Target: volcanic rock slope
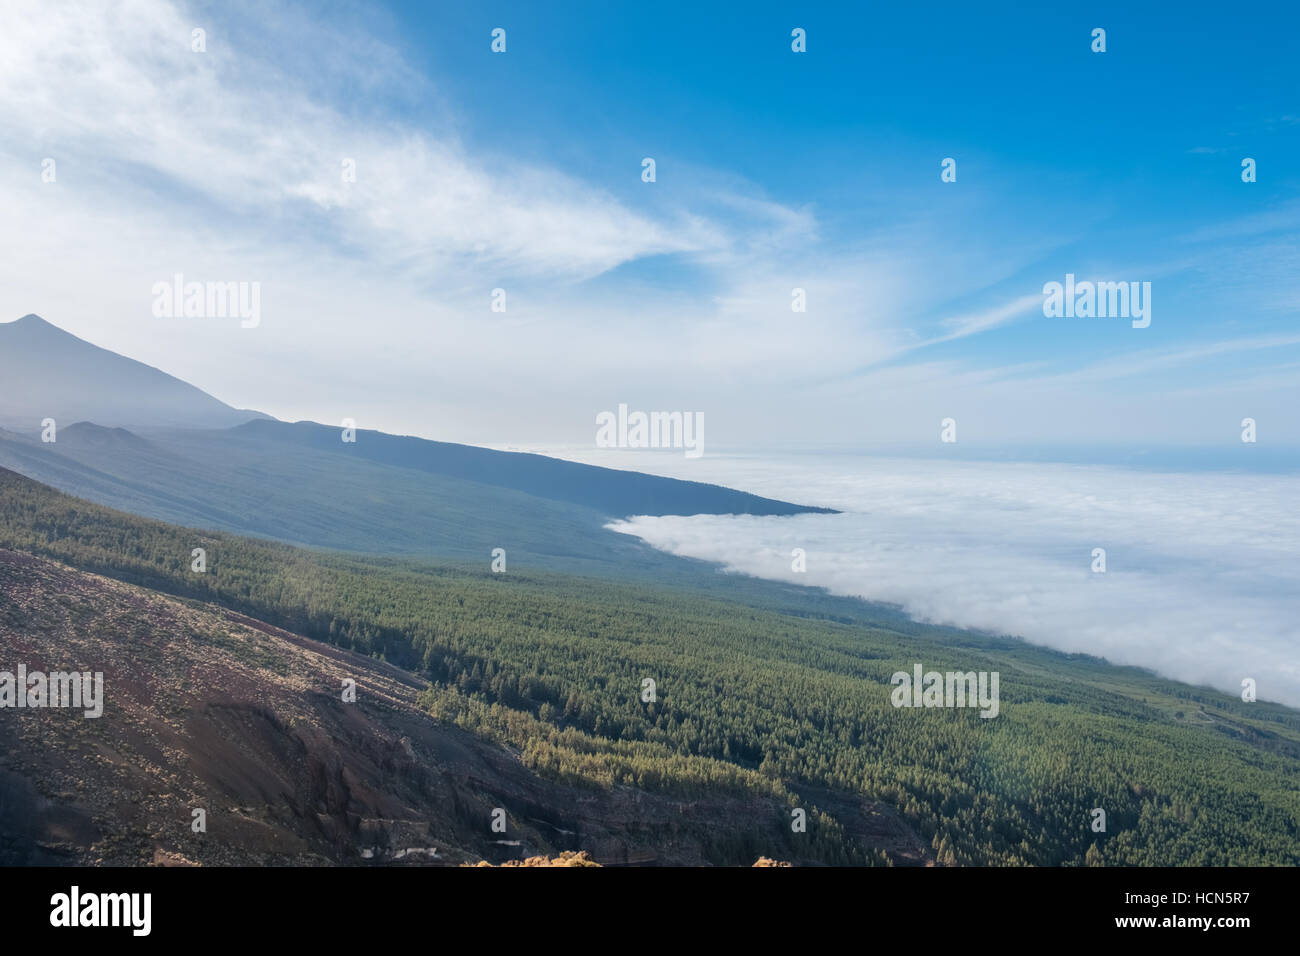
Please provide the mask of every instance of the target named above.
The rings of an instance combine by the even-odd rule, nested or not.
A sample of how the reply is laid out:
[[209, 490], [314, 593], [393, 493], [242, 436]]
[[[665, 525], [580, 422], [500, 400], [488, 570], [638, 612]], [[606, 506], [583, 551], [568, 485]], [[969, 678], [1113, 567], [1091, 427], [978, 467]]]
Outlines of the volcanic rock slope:
[[[734, 795], [686, 802], [637, 790], [577, 788], [536, 776], [508, 750], [432, 718], [417, 704], [424, 683], [401, 669], [304, 638], [220, 607], [164, 595], [23, 553], [0, 549], [0, 671], [87, 671], [104, 673], [104, 713], [88, 719], [80, 709], [0, 709], [0, 865], [449, 864], [510, 860], [580, 848], [604, 865], [709, 863], [708, 835], [761, 819], [781, 819], [782, 808]], [[494, 833], [489, 823], [496, 807], [507, 810], [507, 833]], [[344, 702], [344, 681], [356, 681], [356, 702]], [[206, 816], [206, 832], [194, 832], [195, 809]]]

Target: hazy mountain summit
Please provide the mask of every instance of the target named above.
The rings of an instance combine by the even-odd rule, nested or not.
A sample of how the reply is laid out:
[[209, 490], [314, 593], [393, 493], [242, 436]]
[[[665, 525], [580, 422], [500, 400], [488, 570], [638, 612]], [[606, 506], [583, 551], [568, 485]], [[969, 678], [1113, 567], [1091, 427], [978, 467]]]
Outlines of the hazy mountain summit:
[[225, 428], [268, 416], [256, 411], [235, 409], [193, 386], [148, 365], [91, 344], [55, 326], [36, 315], [30, 313], [16, 321], [0, 324], [0, 424], [28, 433], [38, 429], [43, 418], [53, 418], [60, 426], [86, 420], [107, 427], [145, 428], [168, 427]]

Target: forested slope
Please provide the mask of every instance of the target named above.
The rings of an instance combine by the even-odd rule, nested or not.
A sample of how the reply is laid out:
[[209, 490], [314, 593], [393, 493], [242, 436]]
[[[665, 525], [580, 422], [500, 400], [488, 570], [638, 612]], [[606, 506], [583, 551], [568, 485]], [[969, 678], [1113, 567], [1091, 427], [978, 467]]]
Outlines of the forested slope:
[[[1283, 707], [1238, 700], [1081, 656], [1064, 655], [1015, 642], [913, 627], [903, 630], [790, 615], [695, 593], [549, 574], [371, 560], [168, 526], [74, 500], [14, 474], [0, 471], [0, 547], [32, 552], [145, 586], [223, 604], [280, 626], [409, 668], [432, 682], [424, 703], [438, 717], [519, 749], [527, 766], [558, 780], [599, 789], [623, 784], [688, 798], [721, 791], [748, 791], [809, 812], [807, 839], [825, 862], [919, 861], [908, 845], [907, 830], [919, 835], [941, 862], [975, 864], [1298, 864], [1300, 856], [1300, 715]], [[889, 675], [919, 662], [928, 669], [1001, 672], [1001, 713], [990, 721], [969, 710], [892, 708]], [[207, 549], [207, 573], [191, 572], [191, 550]], [[1093, 808], [1107, 810], [1106, 833], [1090, 830]], [[656, 701], [641, 700], [645, 679], [655, 681]]]

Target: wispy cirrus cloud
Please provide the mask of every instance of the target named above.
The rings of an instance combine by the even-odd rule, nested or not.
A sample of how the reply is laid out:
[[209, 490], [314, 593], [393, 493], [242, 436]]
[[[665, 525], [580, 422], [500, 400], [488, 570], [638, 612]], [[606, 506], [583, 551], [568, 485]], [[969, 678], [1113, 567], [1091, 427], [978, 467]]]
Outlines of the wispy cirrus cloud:
[[938, 342], [950, 341], [996, 328], [1035, 312], [1041, 313], [1043, 298], [1041, 294], [1029, 293], [982, 311], [946, 318], [939, 323], [946, 333], [931, 342]]
[[[469, 267], [508, 273], [591, 276], [643, 255], [700, 250], [708, 236], [685, 221], [654, 221], [556, 170], [514, 160], [474, 157], [462, 146], [452, 125], [434, 131], [380, 121], [317, 99], [307, 79], [285, 73], [281, 64], [231, 44], [219, 21], [161, 0], [133, 0], [120, 6], [34, 3], [16, 14], [0, 39], [1, 127], [6, 141], [32, 147], [32, 138], [63, 164], [67, 181], [90, 179], [111, 198], [110, 185], [121, 180], [134, 187], [133, 203], [148, 195], [155, 206], [193, 209], [209, 203], [209, 215], [239, 215], [249, 227], [292, 229], [325, 245], [362, 251], [378, 264], [402, 265], [431, 275]], [[323, 62], [348, 46], [317, 26], [304, 39], [302, 18], [269, 21], [266, 28], [290, 46], [316, 43]], [[370, 40], [371, 63], [385, 63], [386, 83], [368, 67], [371, 83], [386, 89], [408, 82], [411, 73], [396, 52]], [[191, 51], [191, 32], [205, 25], [207, 52]], [[355, 162], [356, 182], [344, 182], [343, 160]], [[333, 68], [350, 70], [359, 62], [354, 51]]]

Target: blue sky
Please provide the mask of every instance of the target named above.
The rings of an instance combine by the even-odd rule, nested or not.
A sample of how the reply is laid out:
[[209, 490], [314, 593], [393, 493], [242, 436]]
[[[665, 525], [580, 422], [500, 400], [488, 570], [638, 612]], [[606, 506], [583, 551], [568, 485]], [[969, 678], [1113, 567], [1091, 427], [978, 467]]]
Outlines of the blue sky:
[[[485, 150], [534, 151], [607, 188], [638, 210], [691, 188], [696, 167], [735, 174], [783, 205], [816, 209], [819, 237], [828, 245], [852, 245], [878, 233], [881, 219], [925, 217], [948, 223], [961, 241], [1015, 250], [1006, 278], [970, 292], [958, 289], [928, 317], [1036, 288], [1043, 279], [1094, 264], [1133, 262], [1151, 275], [1177, 269], [1176, 277], [1160, 284], [1162, 321], [1143, 346], [1221, 335], [1241, 319], [1202, 301], [1218, 258], [1195, 239], [1209, 224], [1261, 215], [1295, 200], [1300, 178], [1287, 162], [1300, 145], [1294, 7], [1254, 8], [1250, 17], [1229, 18], [1219, 4], [1190, 5], [1178, 16], [1125, 4], [991, 5], [914, 6], [754, 4], [740, 17], [723, 5], [656, 3], [652, 13], [603, 3], [565, 4], [563, 16], [535, 4], [495, 4], [447, 18], [419, 3], [396, 5], [394, 27], [413, 58], [445, 71], [447, 93], [476, 119], [472, 142]], [[1253, 332], [1295, 330], [1294, 248], [1275, 248], [1266, 230], [1230, 248], [1233, 283], [1275, 279], [1279, 288], [1234, 289], [1233, 301], [1257, 295]], [[1069, 349], [1073, 361], [1127, 347], [1122, 327], [1099, 337], [1096, 325], [1061, 323], [1004, 330], [935, 349], [936, 354], [1032, 359], [1053, 346]], [[490, 24], [509, 24], [509, 56], [487, 59], [466, 40]], [[627, 169], [627, 156], [652, 153], [665, 168], [652, 194]], [[669, 281], [708, 283], [686, 263], [658, 263], [644, 273]], [[938, 183], [937, 158], [959, 158], [959, 190]], [[1240, 181], [1240, 161], [1249, 154], [1268, 172], [1250, 187]], [[787, 39], [792, 24], [809, 31], [809, 54], [792, 56]], [[1091, 52], [1091, 30], [1107, 28], [1107, 52]], [[1244, 265], [1254, 246], [1267, 261]]]
[[[470, 441], [584, 441], [597, 412], [617, 406], [703, 411], [715, 442], [933, 442], [941, 416], [958, 416], [964, 441], [987, 444], [1200, 444], [1240, 453], [1239, 420], [1256, 417], [1262, 443], [1300, 444], [1297, 150], [1300, 128], [1293, 8], [1183, 4], [1175, 15], [1122, 4], [976, 5], [895, 9], [844, 4], [559, 4], [197, 5], [131, 0], [111, 18], [95, 5], [21, 8], [0, 49], [0, 196], [11, 211], [10, 252], [0, 270], [0, 319], [35, 311], [73, 332], [191, 380], [229, 402], [290, 418], [355, 417], [364, 426]], [[150, 314], [149, 286], [180, 271], [191, 279], [261, 281], [265, 319], [257, 330], [214, 319], [161, 320]], [[1045, 319], [1041, 286], [1065, 276], [1152, 283], [1152, 325], [1134, 330], [1124, 319]], [[357, 159], [356, 187], [337, 182], [340, 158]], [[791, 288], [807, 289], [808, 312], [790, 313]], [[39, 181], [43, 157], [59, 160], [57, 183]], [[510, 295], [504, 316], [486, 308], [495, 287]], [[489, 52], [492, 28], [507, 29], [507, 53]], [[807, 30], [807, 53], [790, 52], [792, 28]], [[957, 182], [940, 182], [942, 158], [957, 159]], [[187, 48], [193, 27], [207, 29], [206, 52]], [[1090, 51], [1092, 28], [1107, 30], [1105, 54]], [[657, 182], [640, 181], [644, 156], [656, 158]], [[1258, 182], [1240, 181], [1245, 156], [1257, 160]]]
[[[690, 194], [696, 168], [742, 176], [776, 203], [815, 210], [823, 243], [850, 246], [879, 232], [882, 218], [931, 218], [948, 223], [962, 242], [1012, 249], [1026, 266], [967, 295], [954, 288], [953, 308], [1040, 286], [1041, 277], [1110, 262], [1145, 265], [1144, 275], [1178, 269], [1177, 281], [1161, 282], [1161, 314], [1178, 314], [1177, 329], [1162, 321], [1146, 346], [1222, 333], [1235, 318], [1199, 303], [1214, 275], [1196, 238], [1210, 224], [1268, 213], [1295, 199], [1300, 178], [1287, 162], [1300, 144], [1294, 8], [1279, 6], [1271, 29], [1267, 7], [1234, 21], [1214, 4], [1191, 5], [1173, 22], [1167, 11], [1134, 10], [1132, 4], [1003, 5], [999, 14], [984, 4], [884, 9], [844, 4], [748, 4], [744, 15], [695, 3], [655, 5], [653, 15], [604, 3], [566, 4], [563, 16], [534, 4], [497, 4], [446, 18], [423, 4], [397, 4], [394, 40], [445, 73], [445, 90], [475, 121], [471, 142], [485, 150], [545, 155], [648, 213], [666, 195]], [[1037, 357], [1054, 341], [1070, 350], [1075, 360], [1116, 347], [1116, 338], [1097, 335], [1097, 326], [1041, 323], [1038, 335], [1023, 327], [947, 346], [948, 354]], [[481, 36], [486, 24], [509, 24], [509, 56], [486, 58], [465, 37]], [[1267, 309], [1270, 289], [1261, 289], [1254, 330], [1296, 330], [1294, 308]], [[653, 153], [664, 169], [653, 193], [628, 173], [627, 156]], [[643, 272], [668, 281], [708, 283], [686, 263], [660, 262]], [[1265, 232], [1231, 247], [1233, 258], [1279, 255]], [[959, 158], [959, 190], [938, 183], [937, 159]], [[1288, 255], [1274, 273], [1285, 303], [1297, 305]], [[787, 37], [792, 23], [809, 31], [809, 54], [792, 56]], [[1239, 163], [1247, 154], [1268, 170], [1262, 181], [1245, 186]], [[1095, 25], [1108, 30], [1104, 56], [1089, 48]]]

